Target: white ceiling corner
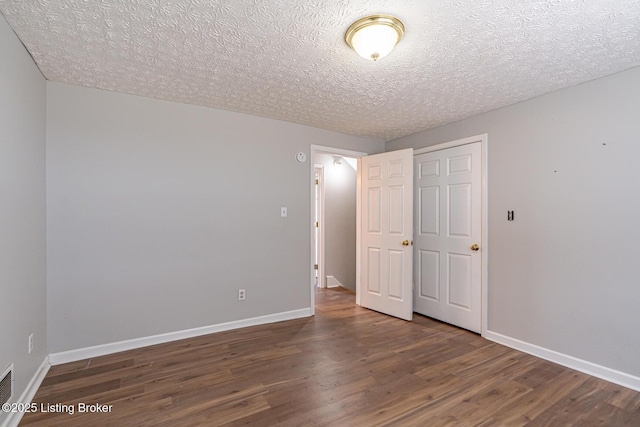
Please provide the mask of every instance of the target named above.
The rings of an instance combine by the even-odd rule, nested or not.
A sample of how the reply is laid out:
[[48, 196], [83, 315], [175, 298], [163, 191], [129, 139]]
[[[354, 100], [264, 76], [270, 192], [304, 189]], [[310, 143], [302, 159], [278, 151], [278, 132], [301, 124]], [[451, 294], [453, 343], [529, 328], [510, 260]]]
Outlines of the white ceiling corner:
[[[0, 0], [0, 10], [49, 80], [253, 114], [386, 141], [441, 125], [640, 65], [640, 0], [510, 0], [446, 1], [424, 0], [391, 1], [377, 0], [309, 0], [303, 1], [263, 0]], [[354, 20], [378, 12], [397, 16], [405, 23], [406, 35], [393, 53], [376, 63], [362, 59], [344, 43], [344, 32]]]

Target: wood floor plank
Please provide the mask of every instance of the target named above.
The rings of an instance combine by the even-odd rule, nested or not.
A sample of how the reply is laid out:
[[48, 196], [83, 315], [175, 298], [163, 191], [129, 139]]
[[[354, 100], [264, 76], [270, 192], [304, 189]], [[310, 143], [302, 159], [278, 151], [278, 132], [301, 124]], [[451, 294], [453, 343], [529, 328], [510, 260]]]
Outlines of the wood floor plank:
[[[353, 294], [342, 289], [321, 289], [316, 294], [316, 316], [218, 333], [114, 354], [52, 367], [34, 398], [36, 403], [73, 405], [75, 414], [48, 412], [25, 414], [21, 426], [182, 426], [340, 426], [457, 426], [481, 427], [506, 426], [640, 426], [640, 393], [574, 371], [488, 341], [472, 333], [417, 314], [411, 323], [355, 306]], [[81, 413], [76, 410], [81, 403], [113, 405], [109, 413]]]
[[551, 380], [546, 383], [545, 387], [537, 387], [525, 395], [512, 400], [508, 405], [503, 406], [502, 410], [497, 414], [493, 416], [506, 425], [513, 426], [522, 426], [526, 425], [557, 402], [562, 399], [581, 384], [587, 380], [588, 376], [568, 369], [563, 371]]

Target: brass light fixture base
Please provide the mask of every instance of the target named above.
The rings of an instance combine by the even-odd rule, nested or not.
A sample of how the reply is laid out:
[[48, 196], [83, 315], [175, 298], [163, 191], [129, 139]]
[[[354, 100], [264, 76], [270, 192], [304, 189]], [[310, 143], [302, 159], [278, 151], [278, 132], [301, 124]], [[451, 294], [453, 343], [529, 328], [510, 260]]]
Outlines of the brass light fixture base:
[[[353, 39], [356, 33], [364, 28], [376, 25], [384, 25], [392, 28], [397, 34], [397, 39], [396, 44], [401, 40], [405, 32], [405, 28], [403, 24], [399, 19], [392, 16], [379, 14], [380, 15], [372, 15], [358, 20], [351, 25], [347, 30], [345, 34], [345, 40], [348, 45], [359, 53], [353, 43]], [[375, 60], [379, 58], [373, 54], [372, 54], [370, 59]]]

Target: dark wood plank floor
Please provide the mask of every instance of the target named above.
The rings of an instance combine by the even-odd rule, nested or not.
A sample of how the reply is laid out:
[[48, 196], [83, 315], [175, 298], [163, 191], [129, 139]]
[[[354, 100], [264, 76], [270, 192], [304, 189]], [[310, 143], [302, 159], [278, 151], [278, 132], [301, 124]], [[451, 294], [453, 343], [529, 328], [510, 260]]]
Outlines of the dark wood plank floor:
[[[355, 306], [354, 295], [343, 290], [318, 290], [316, 317], [308, 318], [220, 333], [52, 367], [35, 398], [35, 403], [73, 405], [75, 413], [35, 413], [25, 415], [20, 426], [241, 426], [384, 426], [640, 426], [640, 393], [586, 375], [487, 341], [472, 333], [420, 316], [406, 322]], [[79, 403], [113, 405], [109, 413], [77, 413]]]

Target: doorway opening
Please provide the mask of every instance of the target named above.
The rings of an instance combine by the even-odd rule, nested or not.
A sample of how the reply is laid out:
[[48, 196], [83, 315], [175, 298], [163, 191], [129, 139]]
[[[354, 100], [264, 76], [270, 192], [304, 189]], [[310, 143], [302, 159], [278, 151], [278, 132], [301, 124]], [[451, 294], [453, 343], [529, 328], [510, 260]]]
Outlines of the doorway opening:
[[315, 313], [315, 289], [341, 287], [355, 292], [357, 280], [356, 274], [357, 266], [356, 242], [358, 237], [357, 205], [358, 201], [357, 159], [367, 153], [312, 145], [311, 150], [311, 214], [311, 311]]

